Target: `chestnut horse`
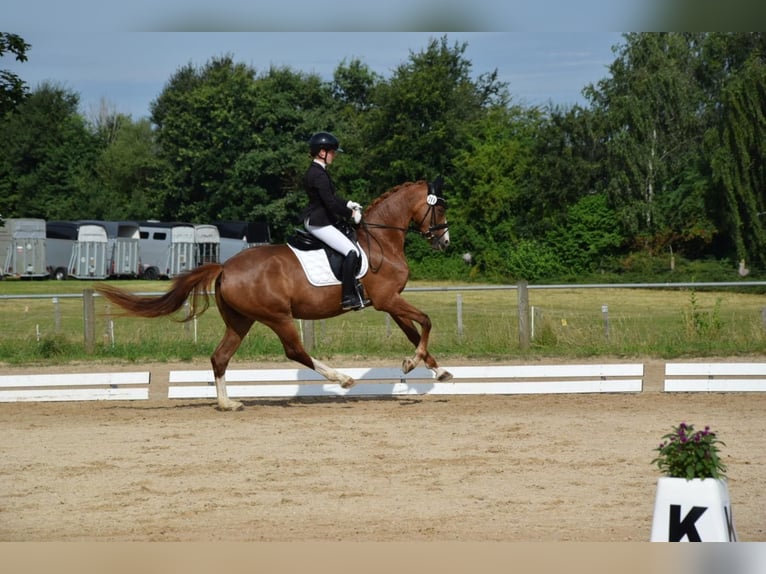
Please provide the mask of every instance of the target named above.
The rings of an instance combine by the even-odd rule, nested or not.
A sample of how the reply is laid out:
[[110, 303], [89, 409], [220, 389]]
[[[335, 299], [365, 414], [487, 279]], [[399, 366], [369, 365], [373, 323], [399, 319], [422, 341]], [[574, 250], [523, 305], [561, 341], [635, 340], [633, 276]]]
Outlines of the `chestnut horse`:
[[[191, 295], [188, 320], [204, 312], [209, 306], [209, 285], [215, 282], [215, 301], [227, 329], [211, 357], [216, 386], [218, 409], [233, 410], [242, 408], [242, 403], [229, 399], [224, 376], [229, 362], [256, 320], [271, 328], [281, 340], [286, 357], [314, 370], [329, 380], [348, 388], [356, 384], [353, 379], [310, 356], [304, 349], [294, 319], [316, 320], [336, 316], [346, 312], [341, 309], [341, 287], [337, 285], [316, 287], [309, 282], [296, 256], [287, 245], [267, 245], [247, 248], [223, 263], [207, 263], [174, 278], [170, 289], [160, 297], [138, 296], [110, 285], [98, 285], [95, 290], [131, 315], [146, 317], [166, 316], [178, 311]], [[439, 381], [451, 380], [452, 375], [440, 367], [428, 349], [431, 322], [428, 316], [401, 296], [409, 277], [409, 270], [404, 253], [405, 234], [410, 231], [416, 232], [431, 242], [435, 250], [445, 249], [449, 243], [445, 201], [440, 195], [442, 182], [440, 177], [434, 184], [426, 181], [407, 182], [390, 190], [372, 202], [365, 212], [357, 232], [359, 244], [368, 256], [369, 270], [361, 279], [366, 295], [375, 309], [388, 313], [416, 348], [414, 357], [403, 360], [402, 371], [407, 374], [423, 360]]]

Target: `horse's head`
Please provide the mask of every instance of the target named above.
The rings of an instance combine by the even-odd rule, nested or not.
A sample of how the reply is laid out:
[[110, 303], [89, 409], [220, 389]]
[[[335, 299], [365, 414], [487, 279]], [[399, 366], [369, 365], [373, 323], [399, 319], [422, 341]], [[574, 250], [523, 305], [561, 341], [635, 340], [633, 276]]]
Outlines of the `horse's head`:
[[446, 216], [446, 201], [443, 196], [443, 179], [440, 175], [436, 180], [427, 184], [427, 191], [422, 205], [418, 205], [417, 211], [413, 221], [417, 226], [421, 235], [430, 241], [433, 249], [438, 250], [446, 249], [450, 243], [448, 226]]
[[416, 232], [431, 242], [433, 249], [442, 250], [448, 246], [450, 241], [446, 216], [446, 201], [443, 196], [443, 180], [441, 176], [433, 182], [408, 182], [390, 190], [374, 201], [365, 213], [362, 226], [366, 233], [374, 237], [370, 230], [394, 230], [400, 232]]

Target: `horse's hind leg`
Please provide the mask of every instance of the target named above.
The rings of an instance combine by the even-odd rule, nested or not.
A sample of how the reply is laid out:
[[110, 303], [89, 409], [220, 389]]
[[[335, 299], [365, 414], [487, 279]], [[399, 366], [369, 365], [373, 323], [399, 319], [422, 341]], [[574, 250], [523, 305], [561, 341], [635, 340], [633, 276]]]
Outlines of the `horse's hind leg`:
[[221, 314], [226, 324], [226, 331], [211, 357], [211, 362], [215, 379], [218, 407], [221, 410], [229, 411], [243, 409], [243, 404], [228, 397], [226, 386], [225, 375], [230, 360], [241, 344], [244, 338], [252, 326], [254, 321], [229, 311]]
[[310, 356], [306, 351], [301, 342], [299, 333], [294, 324], [293, 319], [285, 319], [278, 322], [274, 321], [266, 323], [278, 336], [283, 346], [286, 357], [316, 371], [330, 381], [339, 383], [342, 388], [346, 389], [351, 387], [355, 384], [355, 380], [351, 377], [324, 364]]

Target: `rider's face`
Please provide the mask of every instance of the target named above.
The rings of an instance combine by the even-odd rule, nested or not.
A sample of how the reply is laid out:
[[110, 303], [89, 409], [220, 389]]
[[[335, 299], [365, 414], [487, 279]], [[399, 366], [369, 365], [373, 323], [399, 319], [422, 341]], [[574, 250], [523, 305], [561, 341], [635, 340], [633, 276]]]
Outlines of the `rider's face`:
[[324, 160], [327, 165], [328, 163], [328, 165], [332, 163], [336, 155], [336, 150], [325, 150], [325, 155]]

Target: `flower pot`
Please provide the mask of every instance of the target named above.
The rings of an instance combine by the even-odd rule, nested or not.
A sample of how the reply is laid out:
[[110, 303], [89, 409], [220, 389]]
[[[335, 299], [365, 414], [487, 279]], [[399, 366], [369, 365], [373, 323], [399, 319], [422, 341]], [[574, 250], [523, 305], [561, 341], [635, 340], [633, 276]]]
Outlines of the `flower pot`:
[[727, 483], [724, 479], [715, 479], [711, 478], [687, 480], [683, 478], [662, 477], [658, 479], [651, 535], [651, 542], [736, 542], [736, 535], [730, 502]]

